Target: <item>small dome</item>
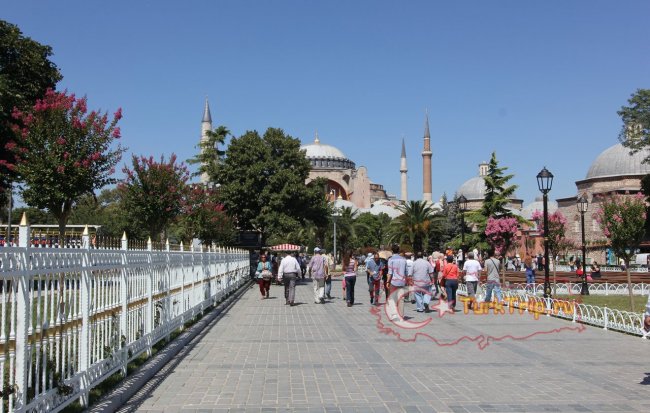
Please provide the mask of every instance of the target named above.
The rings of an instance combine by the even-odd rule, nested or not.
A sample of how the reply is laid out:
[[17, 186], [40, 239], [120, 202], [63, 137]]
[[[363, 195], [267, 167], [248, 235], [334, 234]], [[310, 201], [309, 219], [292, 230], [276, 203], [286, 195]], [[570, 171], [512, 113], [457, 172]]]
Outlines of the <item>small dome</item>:
[[335, 147], [330, 145], [320, 143], [320, 140], [317, 135], [313, 143], [301, 146], [300, 149], [306, 151], [306, 156], [308, 159], [321, 158], [336, 159], [340, 159], [347, 160], [348, 159], [342, 151]]
[[617, 176], [632, 175], [644, 175], [650, 173], [650, 164], [646, 164], [642, 163], [643, 159], [648, 155], [647, 151], [643, 150], [630, 156], [630, 150], [619, 143], [603, 151], [594, 161], [591, 165], [587, 174], [586, 179]]
[[356, 213], [358, 209], [352, 202], [347, 200], [341, 199], [339, 198], [339, 199], [334, 200], [333, 207], [340, 210], [344, 208], [350, 208], [354, 214], [355, 213]]
[[370, 209], [370, 213], [374, 215], [378, 215], [381, 213], [385, 213], [391, 218], [395, 218], [403, 214], [399, 210], [387, 204], [382, 204], [374, 203]]
[[[532, 220], [532, 214], [536, 211], [543, 212], [543, 198], [540, 196], [536, 197], [534, 202], [532, 202], [524, 207], [521, 212], [522, 217], [528, 220]], [[549, 199], [548, 202], [548, 211], [549, 215], [557, 211], [558, 207], [557, 202]]]
[[457, 196], [463, 195], [469, 200], [480, 200], [484, 199], [485, 195], [485, 182], [483, 176], [477, 176], [468, 180], [459, 187], [457, 191]]

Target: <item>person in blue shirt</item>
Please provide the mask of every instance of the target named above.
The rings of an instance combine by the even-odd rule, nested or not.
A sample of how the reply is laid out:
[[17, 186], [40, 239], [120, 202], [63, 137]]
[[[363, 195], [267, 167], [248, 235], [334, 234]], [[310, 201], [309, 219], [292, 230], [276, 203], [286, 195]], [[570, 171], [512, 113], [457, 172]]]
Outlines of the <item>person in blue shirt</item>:
[[379, 305], [379, 300], [380, 296], [381, 288], [382, 275], [384, 267], [384, 263], [381, 261], [378, 253], [374, 253], [372, 259], [368, 258], [366, 261], [366, 271], [368, 276], [368, 280], [370, 299], [370, 304]]

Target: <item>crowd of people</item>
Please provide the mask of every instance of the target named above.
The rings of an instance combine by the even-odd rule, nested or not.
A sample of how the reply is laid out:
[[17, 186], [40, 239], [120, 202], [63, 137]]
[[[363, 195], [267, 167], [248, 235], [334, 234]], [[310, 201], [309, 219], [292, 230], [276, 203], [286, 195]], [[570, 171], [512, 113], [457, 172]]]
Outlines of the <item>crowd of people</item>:
[[313, 285], [313, 299], [315, 304], [323, 304], [326, 299], [331, 300], [332, 278], [340, 278], [345, 295], [345, 304], [351, 308], [355, 303], [355, 291], [358, 277], [365, 274], [370, 305], [390, 304], [395, 311], [391, 318], [403, 316], [404, 301], [414, 303], [416, 312], [429, 312], [431, 300], [446, 300], [450, 311], [456, 311], [458, 283], [462, 282], [466, 283], [471, 308], [475, 303], [479, 280], [484, 276], [486, 281], [486, 294], [485, 301], [491, 302], [495, 298], [498, 302], [502, 302], [501, 284], [499, 275], [501, 260], [489, 251], [483, 257], [476, 250], [466, 253], [449, 248], [443, 253], [435, 253], [427, 255], [420, 251], [413, 253], [400, 250], [399, 245], [394, 245], [389, 256], [380, 256], [379, 252], [370, 253], [365, 257], [355, 257], [351, 251], [344, 253], [338, 270], [332, 256], [325, 253], [324, 249], [316, 247], [313, 256], [309, 259], [303, 254], [287, 252], [281, 260], [277, 255], [261, 255], [255, 274], [259, 285], [261, 299], [269, 298], [270, 287], [273, 280], [284, 285], [285, 305], [295, 306], [295, 288], [297, 280], [309, 277]]

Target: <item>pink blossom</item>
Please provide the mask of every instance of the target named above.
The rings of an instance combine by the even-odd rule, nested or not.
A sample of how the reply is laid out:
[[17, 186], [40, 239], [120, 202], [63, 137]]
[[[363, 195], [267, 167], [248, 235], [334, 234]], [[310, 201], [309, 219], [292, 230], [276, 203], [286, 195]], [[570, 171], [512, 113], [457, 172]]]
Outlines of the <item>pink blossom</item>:
[[122, 117], [122, 109], [121, 107], [117, 109], [117, 110], [114, 114], [115, 121], [116, 120], [120, 120]]
[[62, 136], [58, 138], [57, 139], [57, 144], [61, 145], [65, 145], [66, 143], [66, 141], [64, 137]]
[[84, 159], [82, 162], [82, 166], [84, 167], [88, 167], [90, 163], [89, 159]]
[[121, 136], [121, 131], [119, 127], [115, 127], [112, 133], [112, 137], [116, 139], [119, 139]]
[[57, 172], [62, 174], [63, 173], [65, 172], [65, 167], [61, 165], [62, 166], [58, 166], [57, 168]]
[[73, 167], [79, 168], [81, 165], [79, 161], [75, 161], [73, 165], [75, 166]]
[[10, 141], [5, 144], [5, 148], [10, 151], [11, 151], [17, 146], [15, 142], [14, 141]]
[[64, 152], [63, 157], [66, 161], [69, 157], [70, 155], [68, 152]]

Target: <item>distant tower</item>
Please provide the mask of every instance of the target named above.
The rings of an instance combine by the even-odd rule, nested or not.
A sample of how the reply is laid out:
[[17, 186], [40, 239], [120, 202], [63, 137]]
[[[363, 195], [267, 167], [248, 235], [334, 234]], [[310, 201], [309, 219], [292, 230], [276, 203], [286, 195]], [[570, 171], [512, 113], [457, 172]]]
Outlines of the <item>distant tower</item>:
[[[208, 139], [207, 132], [212, 130], [212, 120], [207, 97], [206, 97], [203, 116], [201, 126], [201, 133], [200, 144], [203, 144]], [[202, 173], [200, 178], [202, 184], [207, 184], [209, 181], [209, 177], [206, 173]], [[202, 145], [201, 147], [200, 151], [203, 151]]]
[[401, 162], [400, 166], [401, 180], [401, 196], [400, 200], [403, 202], [408, 202], [407, 187], [407, 164], [405, 146], [404, 138], [402, 138], [402, 143]]
[[422, 153], [423, 161], [423, 201], [432, 202], [432, 188], [431, 159], [432, 155], [430, 143], [430, 137], [429, 126], [428, 113], [427, 111], [425, 118], [424, 148]]

